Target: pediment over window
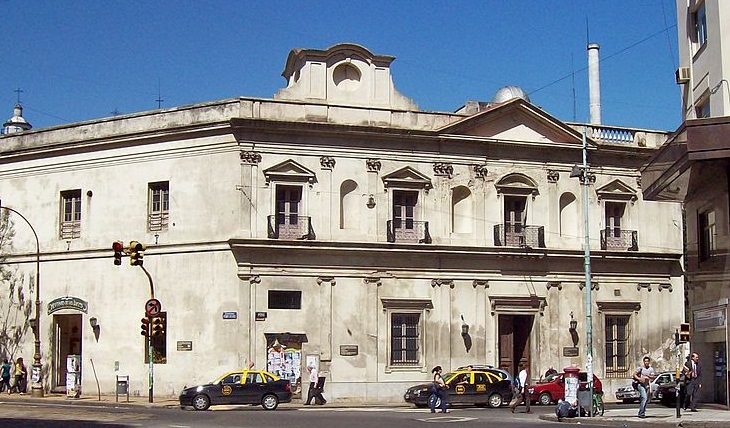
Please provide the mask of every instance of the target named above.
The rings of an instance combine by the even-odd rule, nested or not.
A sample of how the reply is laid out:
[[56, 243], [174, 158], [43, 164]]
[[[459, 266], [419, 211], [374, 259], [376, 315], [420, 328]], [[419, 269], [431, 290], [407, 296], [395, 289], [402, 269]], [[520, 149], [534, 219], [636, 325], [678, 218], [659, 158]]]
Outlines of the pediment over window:
[[542, 316], [546, 305], [546, 298], [535, 295], [530, 296], [489, 296], [491, 307], [491, 312], [493, 316], [497, 311], [507, 313], [511, 312], [520, 313], [538, 312]]
[[429, 177], [412, 168], [407, 166], [383, 176], [382, 178], [385, 188], [393, 187], [400, 188], [421, 189], [428, 190], [433, 187], [431, 180]]
[[539, 194], [537, 183], [529, 177], [520, 173], [513, 173], [505, 176], [496, 183], [495, 185], [498, 194], [523, 195], [531, 195], [534, 197]]
[[298, 163], [292, 160], [287, 160], [269, 168], [263, 171], [265, 178], [267, 184], [273, 181], [293, 182], [302, 183], [306, 182], [312, 184], [316, 182], [316, 174], [312, 171]]
[[414, 310], [433, 309], [434, 307], [431, 299], [425, 298], [392, 298], [382, 297], [381, 302], [384, 309], [409, 309]]
[[638, 313], [641, 308], [641, 303], [637, 301], [596, 301], [599, 312], [627, 313], [634, 312]]
[[619, 200], [626, 201], [637, 201], [637, 195], [636, 190], [629, 186], [619, 179], [616, 179], [601, 187], [596, 189], [597, 194], [599, 199]]

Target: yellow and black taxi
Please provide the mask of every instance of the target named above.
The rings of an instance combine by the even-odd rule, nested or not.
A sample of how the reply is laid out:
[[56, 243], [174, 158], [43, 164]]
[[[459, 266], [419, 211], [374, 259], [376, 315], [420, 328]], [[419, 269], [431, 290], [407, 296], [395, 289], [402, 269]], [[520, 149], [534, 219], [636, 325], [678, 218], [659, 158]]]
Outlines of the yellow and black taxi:
[[[442, 375], [445, 382], [449, 386], [446, 390], [448, 405], [473, 405], [481, 407], [487, 407], [497, 408], [511, 400], [512, 396], [512, 383], [508, 374], [502, 370], [494, 368], [472, 369], [466, 368]], [[416, 407], [427, 407], [433, 390], [433, 382], [427, 382], [409, 388], [404, 395], [404, 400], [409, 403], [413, 403]], [[435, 396], [437, 408], [440, 404], [440, 399]]]
[[272, 373], [260, 370], [249, 370], [245, 369], [226, 373], [210, 383], [191, 387], [184, 387], [179, 397], [180, 407], [184, 408], [190, 406], [197, 410], [206, 410], [212, 405], [237, 405], [241, 404], [260, 405], [267, 410], [273, 410], [277, 408], [278, 404], [290, 402], [292, 395], [290, 381], [281, 379]]

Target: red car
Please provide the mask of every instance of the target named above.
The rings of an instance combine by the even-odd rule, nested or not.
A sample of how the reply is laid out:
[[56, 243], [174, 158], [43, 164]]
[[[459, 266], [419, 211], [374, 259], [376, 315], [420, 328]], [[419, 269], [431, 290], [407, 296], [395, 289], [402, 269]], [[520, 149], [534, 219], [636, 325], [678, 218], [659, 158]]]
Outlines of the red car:
[[[565, 383], [563, 379], [564, 373], [559, 373], [539, 383], [529, 386], [528, 390], [530, 394], [530, 399], [531, 403], [538, 403], [543, 405], [547, 405], [565, 398]], [[579, 372], [578, 377], [580, 382], [579, 389], [583, 390], [588, 388], [586, 372]], [[593, 381], [594, 393], [603, 394], [601, 381], [593, 374]]]

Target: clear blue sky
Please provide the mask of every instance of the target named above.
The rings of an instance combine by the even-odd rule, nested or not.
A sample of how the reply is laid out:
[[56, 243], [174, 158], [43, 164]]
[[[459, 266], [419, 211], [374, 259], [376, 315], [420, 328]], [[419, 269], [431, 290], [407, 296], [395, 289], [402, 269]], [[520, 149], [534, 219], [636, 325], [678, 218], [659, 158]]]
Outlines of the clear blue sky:
[[280, 74], [292, 48], [324, 49], [340, 42], [360, 43], [374, 53], [396, 56], [391, 69], [396, 88], [425, 110], [454, 111], [468, 100], [489, 101], [501, 86], [518, 85], [528, 92], [532, 102], [563, 121], [588, 122], [587, 39], [601, 45], [602, 110], [603, 124], [673, 131], [680, 123], [680, 91], [673, 78], [678, 61], [675, 0], [449, 0], [295, 1], [267, 0], [258, 1], [84, 0], [0, 0], [2, 49], [0, 64], [0, 121], [10, 118], [18, 87], [26, 119], [38, 128], [110, 116], [114, 110], [125, 113], [156, 109], [159, 90], [165, 108], [240, 96], [271, 97], [286, 83]]

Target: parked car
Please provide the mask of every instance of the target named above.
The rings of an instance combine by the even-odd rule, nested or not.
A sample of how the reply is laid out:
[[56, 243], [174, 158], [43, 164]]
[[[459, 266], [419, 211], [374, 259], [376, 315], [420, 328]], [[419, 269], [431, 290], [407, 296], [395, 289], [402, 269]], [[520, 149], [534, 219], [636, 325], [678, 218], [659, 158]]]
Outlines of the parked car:
[[[556, 402], [565, 397], [565, 390], [564, 373], [560, 373], [549, 380], [530, 385], [528, 389], [531, 403], [536, 403], [546, 405]], [[578, 372], [579, 384], [579, 389], [585, 389], [588, 387], [587, 380], [587, 372]], [[594, 393], [603, 394], [601, 381], [593, 374], [593, 381]]]
[[[450, 388], [446, 389], [448, 405], [472, 405], [496, 408], [510, 401], [512, 397], [512, 384], [507, 373], [502, 370], [491, 368], [474, 369], [472, 365], [472, 370], [464, 369], [442, 375], [445, 382]], [[404, 396], [404, 400], [409, 403], [413, 403], [416, 407], [427, 407], [429, 398], [432, 392], [433, 381], [409, 387]], [[440, 400], [437, 400], [436, 406], [440, 406]]]
[[[656, 400], [661, 399], [657, 395], [660, 385], [667, 384], [675, 384], [675, 373], [671, 371], [659, 373], [657, 376], [651, 383], [651, 388], [652, 394], [651, 399]], [[626, 403], [631, 403], [639, 400], [639, 395], [638, 390], [634, 389], [633, 385], [630, 384], [620, 388], [615, 392], [616, 399]]]
[[179, 397], [180, 407], [192, 406], [196, 410], [206, 410], [212, 405], [248, 404], [253, 405], [260, 405], [267, 410], [275, 410], [279, 403], [290, 402], [292, 394], [289, 380], [283, 380], [271, 373], [259, 370], [249, 370], [245, 369], [226, 373], [210, 383], [189, 387], [184, 387]]
[[[668, 382], [657, 386], [657, 390], [654, 394], [655, 398], [663, 405], [667, 407], [676, 407], [676, 382]], [[684, 387], [680, 387], [680, 404], [684, 405], [685, 391]]]

